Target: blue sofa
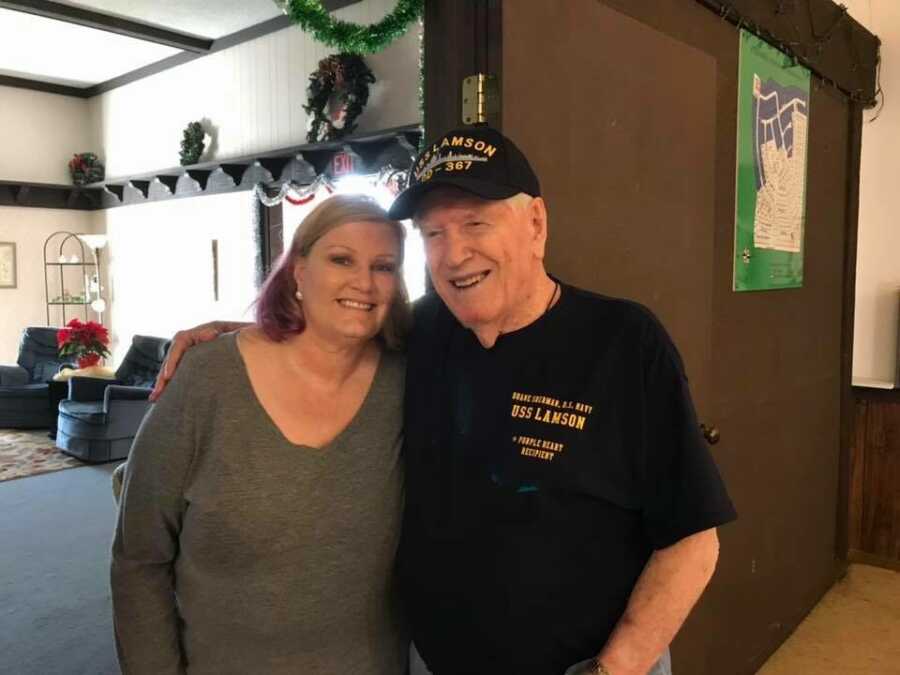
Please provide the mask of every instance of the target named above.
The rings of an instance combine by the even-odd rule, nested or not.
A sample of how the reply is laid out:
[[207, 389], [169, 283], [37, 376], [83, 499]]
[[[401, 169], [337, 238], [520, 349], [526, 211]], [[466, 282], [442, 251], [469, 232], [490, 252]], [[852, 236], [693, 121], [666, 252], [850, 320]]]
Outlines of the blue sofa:
[[16, 365], [0, 365], [0, 428], [32, 429], [51, 428], [57, 413], [49, 407], [48, 383], [63, 365], [71, 365], [59, 358], [56, 337], [58, 329], [50, 327], [28, 327], [23, 331]]
[[103, 462], [127, 458], [137, 430], [151, 404], [148, 398], [170, 343], [168, 339], [146, 336], [136, 336], [113, 380], [81, 377], [73, 377], [69, 382], [69, 397], [59, 403], [56, 444], [63, 452], [88, 462]]

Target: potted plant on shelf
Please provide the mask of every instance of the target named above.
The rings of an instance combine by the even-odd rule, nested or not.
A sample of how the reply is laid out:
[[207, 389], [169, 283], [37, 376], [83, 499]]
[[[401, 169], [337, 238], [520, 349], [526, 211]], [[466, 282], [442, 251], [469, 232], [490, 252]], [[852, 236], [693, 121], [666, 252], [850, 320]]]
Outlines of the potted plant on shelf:
[[183, 132], [183, 138], [181, 142], [180, 160], [181, 166], [187, 166], [197, 164], [205, 148], [205, 138], [206, 134], [201, 121], [195, 121], [188, 124]]
[[108, 357], [110, 353], [108, 349], [109, 339], [108, 329], [98, 323], [92, 321], [82, 322], [76, 318], [71, 320], [66, 326], [57, 332], [57, 340], [60, 358], [74, 358], [80, 369], [90, 368], [99, 364], [102, 359]]
[[88, 152], [74, 154], [68, 165], [68, 166], [74, 185], [84, 185], [103, 181], [105, 174], [105, 170], [104, 166], [96, 154]]

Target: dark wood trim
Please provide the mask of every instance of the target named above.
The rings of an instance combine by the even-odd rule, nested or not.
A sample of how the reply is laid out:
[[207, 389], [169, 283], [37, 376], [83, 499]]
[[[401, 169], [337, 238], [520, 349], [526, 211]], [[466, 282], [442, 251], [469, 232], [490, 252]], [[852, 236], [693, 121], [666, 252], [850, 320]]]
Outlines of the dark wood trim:
[[29, 207], [80, 210], [96, 210], [100, 204], [102, 189], [97, 187], [87, 188], [82, 186], [4, 181], [0, 181], [0, 206], [19, 207]]
[[335, 11], [344, 7], [356, 4], [362, 0], [323, 0], [322, 3], [323, 7], [329, 12]]
[[[286, 28], [295, 26], [287, 15], [281, 15], [229, 35], [214, 40], [210, 49], [210, 53], [214, 53]], [[321, 3], [325, 9], [330, 12], [359, 3], [362, 0], [325, 0]]]
[[849, 562], [874, 566], [893, 570], [900, 571], [900, 561], [867, 553], [856, 549], [850, 549], [848, 556]]
[[31, 186], [27, 185], [19, 186], [15, 191], [15, 200], [18, 205], [23, 206], [27, 206], [29, 203], [29, 194], [31, 190]]
[[27, 13], [42, 17], [113, 33], [141, 40], [155, 43], [191, 52], [204, 53], [208, 52], [212, 44], [212, 40], [167, 29], [113, 15], [98, 12], [49, 0], [0, 0], [0, 8]]
[[[896, 388], [900, 388], [900, 339], [898, 339], [897, 343], [895, 367], [894, 384]], [[897, 331], [898, 329], [897, 335], [900, 336], [900, 312], [898, 312]], [[900, 304], [900, 293], [898, 293], [898, 304]]]
[[852, 382], [856, 272], [857, 260], [860, 167], [861, 159], [863, 108], [861, 103], [850, 101], [848, 109], [847, 190], [843, 271], [842, 323], [840, 378], [841, 387], [840, 422], [840, 443], [838, 467], [838, 489], [835, 543], [836, 572], [838, 577], [845, 573], [848, 564], [850, 504], [851, 459], [856, 411]]
[[900, 388], [887, 389], [855, 386], [852, 389], [852, 395], [854, 400], [858, 400], [881, 403], [896, 403], [900, 402]]
[[284, 250], [283, 241], [283, 206], [280, 204], [273, 207], [265, 207], [264, 212], [264, 220], [262, 228], [262, 262], [264, 277], [268, 276], [277, 260]]
[[[282, 15], [273, 18], [261, 23], [222, 37], [213, 41], [207, 53], [202, 54], [183, 52], [93, 86], [87, 89], [86, 97], [92, 97], [184, 64], [207, 55], [218, 52], [290, 27], [294, 25], [288, 16]], [[323, 4], [328, 11], [332, 11], [355, 4], [362, 0], [326, 0]]]
[[[462, 82], [465, 77], [479, 73], [496, 75], [498, 84], [502, 81], [502, 2], [498, 0], [460, 0], [456, 2], [425, 2], [425, 29], [424, 47], [425, 57], [424, 108], [427, 140], [431, 140], [448, 130], [462, 126]], [[500, 128], [502, 118], [488, 120]]]
[[206, 55], [187, 52], [172, 55], [162, 60], [134, 70], [117, 77], [84, 89], [84, 98], [90, 98], [139, 80], [187, 63]]
[[32, 207], [83, 210], [97, 210], [148, 202], [249, 190], [260, 183], [273, 184], [292, 181], [308, 185], [318, 174], [330, 174], [333, 156], [341, 152], [352, 152], [357, 159], [358, 172], [373, 172], [389, 164], [398, 169], [405, 169], [411, 166], [421, 134], [419, 124], [414, 124], [351, 137], [328, 143], [305, 144], [248, 156], [115, 178], [84, 186], [45, 184], [0, 180], [0, 206]]
[[229, 35], [220, 38], [214, 41], [211, 49], [211, 53], [221, 51], [251, 40], [291, 27], [293, 25], [289, 17], [285, 15], [281, 15]]
[[900, 389], [888, 390], [854, 387], [855, 417], [850, 459], [849, 532], [849, 560], [864, 562], [900, 570]]
[[499, 104], [493, 111], [488, 113], [487, 122], [496, 128], [502, 127], [502, 36], [502, 13], [502, 2], [498, 0], [488, 0], [476, 3], [476, 20], [474, 24], [474, 40], [478, 71], [496, 77], [497, 95]]
[[[88, 87], [77, 87], [48, 83], [32, 79], [0, 76], [0, 85], [15, 87], [82, 98], [90, 98], [203, 57], [293, 26], [289, 17], [283, 15], [209, 42], [208, 48], [204, 52], [185, 51], [95, 85]], [[324, 0], [323, 5], [329, 12], [355, 4], [362, 0]], [[0, 0], [0, 6], [11, 3], [13, 0]]]
[[[879, 61], [880, 40], [852, 18], [845, 7], [830, 0], [801, 0], [789, 3], [761, 2], [757, 0], [695, 0], [734, 25], [747, 28], [771, 44], [796, 57], [797, 61], [827, 83], [834, 86], [851, 99], [874, 105], [877, 93], [876, 71]], [[777, 4], [784, 7], [772, 7]]]
[[82, 98], [89, 98], [88, 89], [69, 85], [65, 85], [24, 78], [15, 77], [6, 75], [0, 75], [0, 86], [24, 89], [67, 96]]
[[87, 96], [92, 97], [139, 80], [165, 71], [203, 57], [287, 28], [293, 25], [288, 16], [279, 16], [213, 41], [209, 50], [202, 54], [186, 52], [173, 55], [155, 63], [140, 68], [88, 88]]

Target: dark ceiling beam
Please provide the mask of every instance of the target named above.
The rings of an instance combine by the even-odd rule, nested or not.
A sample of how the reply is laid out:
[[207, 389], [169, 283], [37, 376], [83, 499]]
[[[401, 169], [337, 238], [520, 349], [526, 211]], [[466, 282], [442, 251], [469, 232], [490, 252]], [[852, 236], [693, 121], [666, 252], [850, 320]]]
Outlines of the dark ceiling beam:
[[194, 36], [115, 16], [46, 0], [0, 0], [0, 8], [27, 13], [86, 27], [110, 32], [191, 52], [202, 54], [208, 53], [213, 41], [209, 39]]
[[0, 86], [12, 87], [81, 98], [88, 98], [89, 96], [87, 88], [51, 83], [35, 80], [4, 75], [0, 75]]
[[141, 79], [162, 72], [205, 56], [266, 35], [291, 26], [291, 20], [286, 16], [282, 15], [215, 40], [206, 54], [183, 52], [129, 72], [85, 89], [85, 97], [92, 97]]
[[[85, 89], [85, 96], [89, 98], [155, 74], [189, 62], [206, 55], [183, 52], [135, 70]], [[213, 41], [208, 53], [212, 54], [290, 27], [294, 25], [287, 15], [279, 15], [261, 23], [222, 37]], [[323, 6], [329, 12], [358, 3], [362, 0], [323, 0]]]
[[322, 3], [323, 7], [329, 12], [335, 11], [344, 7], [356, 4], [362, 0], [323, 0]]

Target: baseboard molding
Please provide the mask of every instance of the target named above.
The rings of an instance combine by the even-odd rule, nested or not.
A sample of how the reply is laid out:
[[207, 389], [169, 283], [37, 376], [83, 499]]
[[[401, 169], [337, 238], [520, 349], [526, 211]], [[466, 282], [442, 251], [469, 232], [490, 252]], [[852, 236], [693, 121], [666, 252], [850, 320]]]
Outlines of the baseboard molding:
[[859, 550], [851, 549], [848, 553], [848, 560], [852, 563], [857, 563], [864, 564], [900, 571], [900, 560], [885, 557], [872, 554]]

